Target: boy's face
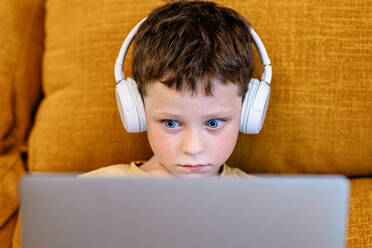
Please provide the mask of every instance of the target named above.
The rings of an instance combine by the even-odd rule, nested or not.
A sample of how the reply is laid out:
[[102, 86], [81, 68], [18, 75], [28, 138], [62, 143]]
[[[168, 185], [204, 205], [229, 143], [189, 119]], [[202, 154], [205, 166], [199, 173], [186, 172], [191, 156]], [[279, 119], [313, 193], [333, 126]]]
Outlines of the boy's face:
[[216, 80], [214, 80], [213, 96], [205, 96], [202, 90], [198, 90], [198, 94], [192, 96], [191, 92], [186, 91], [181, 93], [158, 82], [152, 83], [146, 86], [147, 94], [144, 98], [148, 135], [148, 139], [154, 155], [149, 162], [152, 169], [162, 174], [177, 176], [192, 177], [200, 177], [217, 175], [220, 167], [230, 156], [236, 143], [239, 131], [242, 97], [238, 96], [238, 87], [231, 83], [225, 85]]

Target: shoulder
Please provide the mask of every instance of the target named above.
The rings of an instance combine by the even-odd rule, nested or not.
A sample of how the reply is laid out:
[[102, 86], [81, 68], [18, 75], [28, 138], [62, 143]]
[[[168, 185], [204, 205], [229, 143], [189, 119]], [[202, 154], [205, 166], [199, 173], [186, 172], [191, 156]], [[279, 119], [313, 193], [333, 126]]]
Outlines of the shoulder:
[[145, 173], [141, 169], [136, 166], [135, 162], [133, 162], [129, 164], [119, 164], [102, 167], [98, 169], [85, 173], [79, 175], [78, 177], [92, 177], [101, 176], [114, 177], [118, 177], [127, 176], [125, 177], [132, 176], [138, 176], [145, 175]]
[[238, 178], [257, 178], [256, 176], [250, 175], [248, 174], [242, 170], [238, 168], [227, 166], [229, 165], [224, 164], [223, 166], [223, 170], [221, 174], [221, 177]]

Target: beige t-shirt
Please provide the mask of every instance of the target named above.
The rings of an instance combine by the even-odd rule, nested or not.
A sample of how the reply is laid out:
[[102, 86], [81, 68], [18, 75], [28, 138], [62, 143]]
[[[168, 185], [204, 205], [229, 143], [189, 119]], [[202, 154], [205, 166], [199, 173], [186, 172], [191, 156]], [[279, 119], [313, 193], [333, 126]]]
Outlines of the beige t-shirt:
[[[127, 177], [131, 177], [151, 176], [141, 169], [140, 165], [144, 163], [144, 161], [134, 161], [129, 164], [118, 164], [104, 167], [79, 175], [82, 176], [104, 176], [119, 177], [123, 176]], [[239, 178], [245, 177], [248, 178], [255, 178], [255, 176], [252, 176], [237, 168], [230, 167], [224, 164], [222, 168], [222, 171], [220, 175], [221, 178], [227, 178], [225, 177], [234, 178], [240, 177]]]

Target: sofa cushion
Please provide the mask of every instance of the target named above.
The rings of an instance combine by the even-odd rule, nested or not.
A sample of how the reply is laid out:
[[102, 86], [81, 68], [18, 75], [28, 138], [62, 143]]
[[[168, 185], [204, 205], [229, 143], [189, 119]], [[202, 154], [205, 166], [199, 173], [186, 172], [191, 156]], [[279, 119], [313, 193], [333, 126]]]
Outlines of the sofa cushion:
[[372, 178], [357, 178], [350, 180], [351, 191], [350, 198], [349, 219], [347, 241], [347, 247], [360, 248], [371, 247], [372, 243], [372, 223], [371, 225], [372, 217]]
[[21, 154], [26, 151], [26, 142], [27, 136], [32, 124], [34, 111], [41, 97], [41, 62], [44, 36], [43, 27], [44, 15], [43, 0], [24, 1], [22, 0], [14, 0], [10, 1], [0, 1], [0, 35], [1, 39], [0, 52], [0, 247], [10, 247], [15, 224], [17, 210], [19, 206], [18, 193], [18, 181], [25, 171], [25, 166]]
[[5, 227], [7, 222], [11, 219], [11, 217], [17, 210], [19, 206], [18, 185], [19, 180], [25, 172], [24, 164], [22, 160], [19, 155], [15, 153], [4, 155], [0, 155], [0, 230]]
[[43, 7], [43, 0], [27, 1], [16, 0], [14, 1], [2, 1], [0, 4], [0, 21], [1, 25], [0, 32], [2, 39], [0, 53], [0, 154], [6, 153], [19, 150], [25, 142], [26, 137], [31, 127], [34, 112], [41, 96], [41, 62], [44, 36], [43, 29], [44, 14]]
[[368, 75], [372, 65], [372, 33], [371, 29], [372, 5], [362, 0], [351, 1], [343, 0], [335, 2], [317, 0], [315, 1], [235, 1], [233, 7], [243, 13], [249, 19], [266, 46], [272, 63], [273, 71], [272, 89], [270, 103], [263, 129], [259, 135], [240, 135], [237, 147], [229, 162], [233, 164], [242, 165], [246, 171], [265, 173], [339, 173], [347, 175], [372, 175], [372, 78]]
[[17, 218], [18, 216], [18, 212], [16, 212], [7, 222], [3, 224], [3, 225], [0, 229], [0, 247], [12, 247], [12, 243], [14, 232], [15, 234]]
[[[146, 134], [129, 134], [124, 131], [116, 105], [114, 90], [116, 84], [113, 77], [115, 60], [123, 40], [134, 24], [142, 18], [161, 2], [149, 1], [139, 4], [135, 1], [121, 1], [117, 0], [101, 1], [85, 1], [78, 4], [74, 0], [66, 1], [48, 1], [46, 5], [46, 44], [43, 68], [43, 87], [45, 96], [36, 116], [36, 122], [30, 140], [30, 153], [29, 168], [33, 171], [88, 171], [102, 166], [135, 160], [148, 159], [152, 154], [146, 138]], [[126, 71], [129, 75], [130, 68], [126, 66]]]
[[[255, 173], [339, 173], [347, 175], [370, 175], [372, 171], [372, 80], [367, 73], [372, 65], [372, 38], [370, 24], [372, 7], [362, 0], [351, 1], [341, 0], [335, 4], [322, 1], [277, 1], [263, 2], [258, 0], [232, 1], [218, 1], [237, 10], [249, 19], [252, 25], [265, 43], [273, 65], [273, 75], [271, 100], [263, 130], [259, 135], [240, 135], [237, 146], [227, 164]], [[132, 27], [155, 7], [165, 3], [161, 1], [108, 0], [103, 2], [95, 0], [81, 2], [61, 1], [47, 1], [46, 32], [46, 46], [43, 67], [43, 86], [45, 97], [38, 111], [35, 125], [30, 140], [30, 169], [41, 171], [85, 171], [116, 163], [128, 163], [133, 160], [146, 160], [152, 155], [146, 139], [146, 134], [129, 134], [124, 131], [116, 107], [114, 91], [114, 63], [124, 38]], [[255, 75], [259, 77], [262, 69], [257, 62]], [[126, 75], [130, 75], [130, 66], [125, 66]], [[132, 60], [130, 53], [126, 64]]]

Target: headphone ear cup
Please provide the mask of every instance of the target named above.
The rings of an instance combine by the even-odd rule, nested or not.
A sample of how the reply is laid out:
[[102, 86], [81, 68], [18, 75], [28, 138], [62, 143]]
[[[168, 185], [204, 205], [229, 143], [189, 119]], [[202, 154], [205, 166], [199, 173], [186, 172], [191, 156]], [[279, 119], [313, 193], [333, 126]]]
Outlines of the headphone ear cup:
[[270, 96], [270, 86], [266, 82], [262, 81], [252, 78], [248, 86], [248, 90], [245, 95], [243, 100], [241, 117], [240, 128], [240, 132], [250, 134], [255, 134], [259, 133], [262, 128], [263, 124], [266, 114]]
[[138, 89], [137, 83], [131, 78], [128, 78], [119, 82], [116, 86], [116, 99], [121, 119], [122, 123], [127, 132], [141, 132], [146, 131], [146, 119], [143, 101]]

